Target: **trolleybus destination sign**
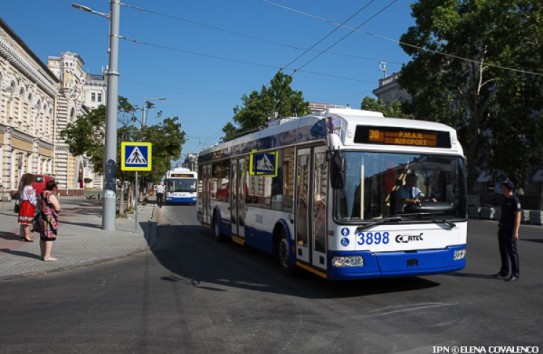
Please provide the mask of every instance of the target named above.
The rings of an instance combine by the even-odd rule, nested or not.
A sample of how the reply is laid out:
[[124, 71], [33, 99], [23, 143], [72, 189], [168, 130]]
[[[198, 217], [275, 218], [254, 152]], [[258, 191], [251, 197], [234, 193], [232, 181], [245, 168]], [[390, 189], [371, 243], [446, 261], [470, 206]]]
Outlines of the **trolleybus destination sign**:
[[432, 147], [449, 148], [451, 147], [450, 136], [447, 132], [433, 131], [420, 129], [408, 129], [393, 127], [380, 127], [358, 126], [356, 130], [354, 141], [356, 143], [391, 145], [420, 146], [421, 147]]

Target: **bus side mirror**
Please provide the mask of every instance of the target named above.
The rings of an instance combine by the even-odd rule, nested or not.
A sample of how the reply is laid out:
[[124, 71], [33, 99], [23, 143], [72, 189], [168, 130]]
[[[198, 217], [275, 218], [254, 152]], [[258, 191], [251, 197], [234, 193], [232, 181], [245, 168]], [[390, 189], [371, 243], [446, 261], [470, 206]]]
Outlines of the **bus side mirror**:
[[344, 179], [343, 159], [339, 151], [336, 150], [332, 153], [330, 169], [331, 175], [331, 185], [333, 189], [343, 189], [344, 187], [345, 177]]

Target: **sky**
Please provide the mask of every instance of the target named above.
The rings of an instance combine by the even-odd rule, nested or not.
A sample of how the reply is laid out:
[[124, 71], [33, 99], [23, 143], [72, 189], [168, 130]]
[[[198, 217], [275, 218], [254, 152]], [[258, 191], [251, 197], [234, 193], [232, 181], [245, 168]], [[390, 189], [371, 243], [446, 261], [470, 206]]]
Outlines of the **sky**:
[[[182, 160], [188, 152], [198, 152], [220, 140], [223, 126], [233, 119], [233, 107], [242, 106], [241, 97], [267, 85], [279, 69], [293, 77], [292, 88], [303, 92], [305, 101], [346, 105], [359, 109], [363, 97], [372, 96], [383, 74], [381, 62], [386, 62], [386, 74], [398, 72], [409, 59], [398, 44], [399, 37], [414, 23], [410, 8], [411, 0], [174, 0], [123, 0], [120, 15], [120, 35], [128, 39], [119, 42], [119, 95], [126, 97], [132, 104], [141, 107], [145, 98], [167, 98], [160, 101], [152, 101], [156, 106], [147, 113], [147, 122], [151, 125], [159, 123], [156, 113], [161, 110], [163, 117], [178, 117], [188, 137], [182, 152]], [[49, 56], [58, 56], [64, 52], [78, 53], [85, 63], [85, 71], [99, 75], [108, 63], [108, 19], [73, 8], [71, 4], [76, 2], [103, 13], [110, 13], [109, 0], [2, 0], [0, 16], [46, 65]]]

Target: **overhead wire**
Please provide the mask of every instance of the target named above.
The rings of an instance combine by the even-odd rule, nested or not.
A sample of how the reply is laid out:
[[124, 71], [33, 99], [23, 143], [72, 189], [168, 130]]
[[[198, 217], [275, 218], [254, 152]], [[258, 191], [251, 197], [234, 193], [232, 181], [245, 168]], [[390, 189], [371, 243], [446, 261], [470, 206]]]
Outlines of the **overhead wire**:
[[[435, 54], [472, 63], [479, 65], [483, 65], [483, 62], [468, 58], [463, 57], [453, 54], [446, 53], [441, 51], [426, 48], [409, 43], [390, 38], [382, 35], [356, 29], [355, 31], [366, 35], [371, 36], [413, 48], [418, 50]], [[261, 1], [280, 8], [308, 17], [316, 19], [320, 21], [328, 23], [335, 26], [339, 24], [338, 23], [325, 18], [277, 3], [270, 0], [261, 0]], [[536, 72], [522, 69], [513, 68], [501, 65], [485, 62], [484, 65], [495, 68], [519, 73], [528, 75], [543, 76], [543, 73]], [[344, 28], [353, 30], [353, 28], [345, 25]]]
[[[167, 14], [161, 13], [156, 11], [143, 8], [125, 3], [121, 3], [122, 6], [135, 10], [154, 15], [164, 17], [198, 26], [233, 35], [242, 37], [272, 45], [283, 48], [289, 48], [295, 50], [302, 50], [311, 52], [320, 53], [320, 51], [292, 45], [270, 40], [252, 35], [230, 30], [225, 28], [207, 24]], [[361, 56], [350, 54], [327, 51], [327, 55], [331, 55], [371, 61], [380, 61], [380, 59]], [[401, 65], [402, 63], [391, 61], [387, 61], [390, 63]]]
[[284, 68], [288, 68], [288, 67], [306, 54], [329, 37], [338, 30], [342, 28], [345, 23], [346, 23], [356, 16], [365, 9], [372, 4], [376, 0], [371, 0], [363, 6], [358, 10], [346, 19], [340, 24], [336, 26], [333, 30], [329, 32], [324, 36], [308, 48], [303, 52], [293, 59], [286, 65], [285, 64]]
[[[265, 43], [297, 50], [303, 49], [305, 51], [284, 67], [281, 68], [273, 65], [252, 62], [244, 60], [229, 58], [211, 54], [207, 54], [143, 41], [134, 39], [124, 36], [118, 36], [119, 38], [132, 43], [142, 45], [180, 52], [186, 54], [199, 56], [241, 64], [284, 70], [290, 65], [309, 52], [315, 52], [318, 54], [312, 61], [318, 57], [326, 53], [330, 55], [342, 56], [373, 61], [377, 61], [379, 59], [362, 57], [350, 54], [335, 53], [328, 50], [332, 47], [328, 47], [326, 51], [320, 51], [313, 49], [319, 44], [335, 32], [345, 26], [343, 25], [353, 18], [376, 0], [372, 0], [344, 21], [328, 34], [309, 48], [302, 48], [257, 37], [215, 26], [205, 24], [175, 16], [165, 14], [143, 8], [125, 3], [120, 4], [124, 6], [135, 10], [184, 22], [218, 31], [220, 31], [234, 35], [240, 36]], [[302, 72], [308, 74], [359, 82], [369, 83], [373, 84], [373, 81], [360, 80], [349, 77], [328, 74], [312, 71], [302, 70], [300, 68], [296, 70], [289, 69], [293, 72]], [[206, 143], [218, 137], [223, 131], [221, 129], [206, 140]], [[198, 136], [199, 145], [203, 144]], [[186, 137], [194, 139], [197, 137]]]
[[[275, 65], [252, 62], [244, 60], [229, 58], [216, 55], [209, 54], [181, 49], [163, 45], [147, 42], [130, 38], [125, 36], [119, 35], [118, 38], [129, 42], [141, 45], [149, 46], [157, 48], [165, 49], [192, 55], [205, 57], [213, 59], [231, 62], [241, 64], [254, 66], [274, 69], [275, 70], [279, 70], [282, 68]], [[314, 75], [322, 76], [339, 79], [351, 81], [369, 83], [373, 83], [373, 82], [342, 76], [317, 72], [304, 70], [303, 72]], [[291, 69], [291, 71], [295, 71]]]
[[392, 1], [379, 11], [375, 14], [366, 20], [354, 29], [349, 32], [328, 47], [322, 52], [318, 54], [314, 57], [298, 68], [297, 67], [296, 72], [299, 71], [309, 64], [314, 61], [325, 53], [330, 49], [334, 47], [361, 27], [382, 13], [399, 0], [392, 0]]
[[[143, 12], [176, 20], [185, 22], [234, 35], [240, 36], [278, 46], [299, 50], [305, 50], [307, 49], [269, 40], [235, 31], [186, 19], [176, 16], [166, 14], [132, 5], [125, 3], [121, 3], [122, 6]], [[437, 50], [426, 48], [409, 43], [397, 40], [383, 35], [365, 31], [355, 28], [355, 32], [381, 39], [394, 43], [410, 47], [418, 50], [427, 52], [480, 65], [483, 62], [472, 59], [463, 57], [453, 54], [447, 53]], [[276, 7], [311, 18], [339, 27], [340, 24], [326, 18], [303, 11], [269, 0], [260, 0], [263, 2]], [[484, 64], [487, 66], [529, 75], [543, 76], [543, 73], [520, 69], [513, 68], [501, 65], [485, 62]], [[328, 51], [326, 51], [327, 54], [332, 55], [348, 57], [359, 59], [375, 61], [380, 61], [379, 59], [363, 57], [350, 54], [346, 54]], [[354, 30], [351, 26], [343, 25], [344, 28]], [[400, 65], [403, 63], [398, 63], [391, 61], [386, 62]], [[310, 51], [321, 53], [322, 51], [313, 50]]]

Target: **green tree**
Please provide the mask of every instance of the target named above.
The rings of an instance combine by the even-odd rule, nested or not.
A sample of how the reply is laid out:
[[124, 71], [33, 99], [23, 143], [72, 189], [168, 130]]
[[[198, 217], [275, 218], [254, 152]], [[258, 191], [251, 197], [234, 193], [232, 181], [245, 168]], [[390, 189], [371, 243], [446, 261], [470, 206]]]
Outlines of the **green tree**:
[[404, 118], [408, 118], [412, 119], [413, 116], [403, 111], [403, 102], [396, 100], [390, 104], [386, 104], [371, 97], [367, 96], [362, 99], [360, 108], [364, 110], [374, 111], [383, 113], [384, 117]]
[[[399, 84], [410, 93], [413, 98], [407, 110], [418, 117], [442, 122], [456, 128], [468, 159], [468, 176], [471, 186], [480, 169], [495, 171], [501, 170], [522, 184], [528, 167], [535, 162], [541, 145], [536, 136], [543, 106], [543, 78], [541, 71], [543, 64], [543, 3], [539, 0], [420, 0], [412, 6], [412, 14], [417, 22], [401, 38], [403, 50], [412, 57], [412, 61], [402, 67]], [[513, 68], [518, 71], [504, 69]]]
[[237, 136], [257, 129], [263, 126], [271, 119], [278, 117], [288, 117], [294, 114], [301, 116], [310, 113], [309, 103], [304, 101], [302, 92], [291, 89], [292, 77], [281, 72], [278, 72], [271, 81], [269, 87], [262, 86], [260, 92], [253, 91], [248, 95], [244, 94], [242, 98], [243, 106], [236, 106], [234, 109], [234, 115], [233, 120], [236, 124], [229, 122], [222, 128], [225, 135], [224, 140], [229, 140]]
[[[136, 115], [140, 111], [125, 98], [120, 95], [119, 100], [119, 112], [118, 116], [120, 124], [117, 135], [118, 139], [117, 160], [120, 161], [120, 149], [121, 141], [142, 141], [151, 142], [153, 146], [152, 171], [148, 172], [140, 172], [143, 180], [158, 182], [170, 166], [170, 161], [180, 158], [182, 146], [185, 141], [185, 134], [182, 130], [178, 117], [159, 119], [159, 124], [143, 127], [137, 127], [138, 119]], [[75, 122], [68, 124], [67, 128], [61, 132], [61, 137], [66, 140], [70, 152], [75, 156], [86, 155], [94, 165], [95, 172], [103, 174], [105, 127], [106, 108], [101, 106], [78, 118]], [[121, 171], [119, 162], [118, 166], [117, 175], [120, 180], [131, 180], [134, 173]], [[161, 118], [161, 111], [156, 115]]]
[[67, 128], [60, 133], [61, 138], [63, 138], [68, 145], [70, 153], [76, 156], [86, 155], [94, 167], [96, 173], [103, 174], [104, 147], [105, 133], [105, 123], [106, 107], [101, 105], [76, 121], [68, 124]]

